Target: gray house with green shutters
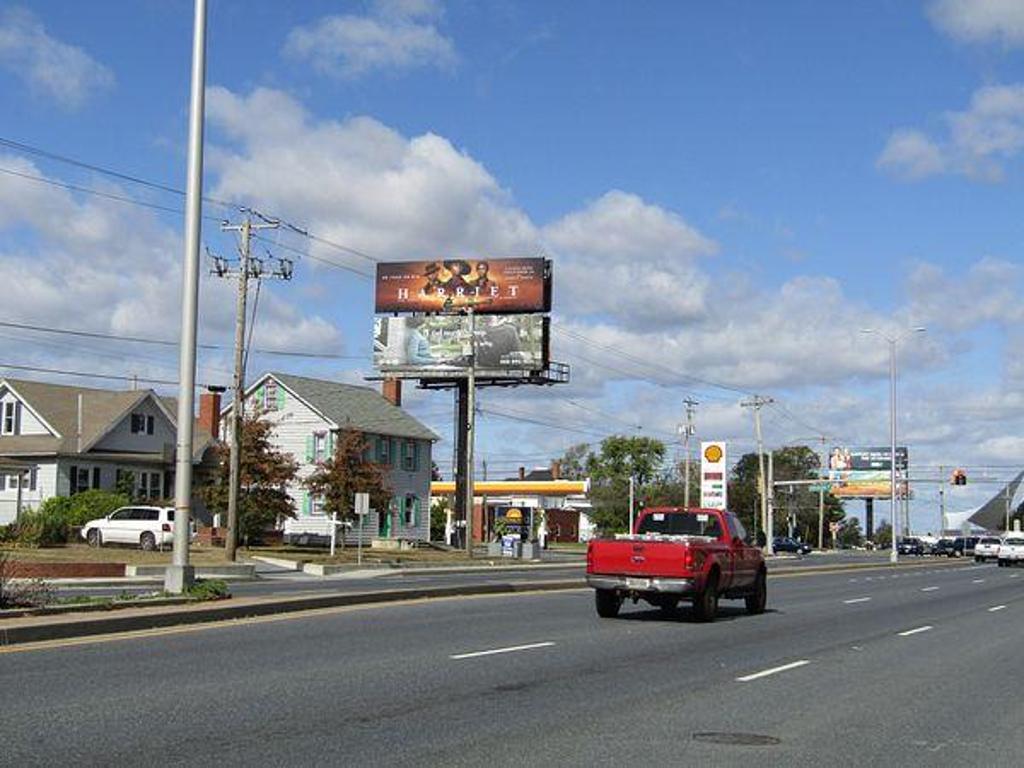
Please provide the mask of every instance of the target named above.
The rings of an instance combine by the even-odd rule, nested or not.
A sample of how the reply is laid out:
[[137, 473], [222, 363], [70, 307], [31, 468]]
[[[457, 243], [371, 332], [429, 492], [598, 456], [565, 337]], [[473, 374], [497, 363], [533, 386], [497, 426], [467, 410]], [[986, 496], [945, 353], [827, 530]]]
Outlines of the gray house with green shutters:
[[[273, 438], [275, 448], [294, 457], [299, 464], [298, 481], [287, 489], [295, 503], [296, 519], [283, 522], [286, 535], [324, 535], [329, 529], [329, 519], [323, 509], [322, 500], [311, 494], [301, 482], [314, 471], [316, 465], [332, 455], [338, 432], [348, 427], [366, 435], [369, 458], [387, 466], [393, 495], [389, 509], [373, 511], [372, 519], [364, 521], [363, 536], [365, 543], [377, 537], [421, 541], [429, 540], [429, 505], [433, 442], [439, 439], [437, 435], [401, 408], [371, 388], [281, 373], [271, 372], [260, 376], [246, 391], [246, 413], [257, 409], [274, 425]], [[221, 411], [222, 434], [229, 434], [231, 405]], [[346, 537], [352, 541], [357, 530]]]

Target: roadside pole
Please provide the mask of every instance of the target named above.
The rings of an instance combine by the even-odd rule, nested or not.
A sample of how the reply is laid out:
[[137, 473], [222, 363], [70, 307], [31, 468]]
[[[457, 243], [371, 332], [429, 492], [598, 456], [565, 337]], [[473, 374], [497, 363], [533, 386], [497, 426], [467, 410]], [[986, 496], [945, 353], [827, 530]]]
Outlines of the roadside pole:
[[355, 493], [353, 508], [359, 520], [359, 525], [357, 541], [357, 565], [361, 565], [362, 540], [363, 532], [363, 519], [369, 512], [369, 494], [364, 492]]
[[683, 400], [686, 407], [686, 414], [687, 420], [684, 429], [684, 461], [685, 465], [684, 474], [684, 507], [690, 509], [690, 491], [691, 483], [690, 476], [691, 472], [690, 439], [695, 433], [695, 427], [693, 423], [695, 405], [699, 404], [694, 399], [687, 398]]
[[476, 362], [475, 351], [475, 317], [474, 310], [471, 305], [467, 311], [469, 319], [470, 349], [470, 363], [467, 375], [467, 432], [465, 444], [464, 469], [465, 473], [465, 524], [466, 550], [469, 558], [473, 558], [472, 525], [472, 519], [474, 511], [474, 454], [475, 432], [475, 366]]
[[189, 564], [189, 537], [191, 512], [194, 406], [194, 394], [196, 367], [199, 280], [198, 276], [201, 227], [203, 153], [203, 137], [205, 100], [206, 0], [195, 0], [192, 61], [185, 216], [185, 248], [183, 272], [176, 449], [175, 497], [175, 524], [173, 530], [173, 563], [166, 569], [164, 587], [167, 592], [179, 594], [187, 590], [194, 580], [194, 570]]
[[[761, 408], [765, 405], [775, 402], [772, 398], [755, 395], [751, 398], [740, 403], [741, 407], [752, 408], [754, 413], [755, 427], [759, 466], [759, 476], [758, 480], [760, 503], [760, 530], [765, 533], [767, 524], [767, 488], [765, 472], [764, 451], [761, 424]], [[770, 552], [766, 544], [766, 552]], [[755, 535], [757, 526], [755, 523]]]
[[945, 472], [944, 467], [940, 465], [939, 470], [940, 479], [939, 484], [939, 498], [940, 520], [939, 528], [936, 535], [941, 538], [945, 527]]
[[774, 554], [774, 546], [773, 542], [774, 534], [774, 459], [773, 453], [769, 452], [767, 458], [768, 474], [767, 489], [768, 487], [766, 510], [766, 541], [765, 550], [766, 554], [770, 555]]
[[634, 532], [634, 496], [635, 492], [634, 485], [634, 476], [631, 474], [629, 478], [629, 533], [631, 536]]
[[330, 541], [330, 555], [332, 558], [335, 556], [336, 546], [337, 518], [337, 512], [332, 512], [331, 519], [332, 523]]
[[824, 547], [824, 484], [825, 480], [824, 476], [825, 462], [825, 451], [826, 435], [821, 437], [822, 446], [821, 467], [819, 483], [819, 490], [818, 509], [819, 513], [818, 526], [818, 548], [820, 552]]

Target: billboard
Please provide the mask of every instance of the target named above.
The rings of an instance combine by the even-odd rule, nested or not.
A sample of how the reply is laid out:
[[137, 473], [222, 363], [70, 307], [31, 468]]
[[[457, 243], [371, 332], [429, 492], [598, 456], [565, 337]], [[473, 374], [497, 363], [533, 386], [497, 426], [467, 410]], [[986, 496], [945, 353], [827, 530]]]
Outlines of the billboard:
[[[462, 375], [469, 366], [474, 345], [470, 341], [470, 317], [463, 315], [434, 315], [430, 316], [377, 316], [374, 323], [374, 364], [383, 373], [391, 375], [404, 373], [418, 377], [451, 374]], [[476, 375], [501, 374], [544, 370], [548, 359], [548, 323], [546, 317], [539, 315], [481, 315], [474, 318]]]
[[[887, 447], [881, 448], [856, 448], [834, 447], [829, 455], [828, 468], [828, 477], [833, 495], [842, 498], [891, 498], [891, 449]], [[896, 465], [897, 473], [905, 473], [909, 465], [908, 452], [907, 447], [896, 447]], [[902, 497], [906, 494], [906, 482], [897, 479], [897, 494]]]
[[378, 263], [377, 268], [375, 294], [375, 310], [379, 313], [404, 312], [424, 313], [453, 311], [472, 306], [480, 313], [493, 314], [549, 312], [551, 305], [551, 277], [550, 262], [542, 258], [511, 258], [468, 260], [460, 259]]
[[727, 464], [726, 443], [721, 440], [711, 442], [701, 442], [701, 473], [700, 477], [701, 497], [701, 508], [725, 510], [727, 507]]

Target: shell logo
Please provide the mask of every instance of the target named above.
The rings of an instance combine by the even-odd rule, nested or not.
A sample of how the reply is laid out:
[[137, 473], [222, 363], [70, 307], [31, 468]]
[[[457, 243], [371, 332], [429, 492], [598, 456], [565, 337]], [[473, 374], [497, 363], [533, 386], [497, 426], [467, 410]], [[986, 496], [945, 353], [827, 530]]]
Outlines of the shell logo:
[[505, 516], [507, 520], [512, 521], [522, 521], [523, 517], [522, 513], [519, 509], [513, 508], [508, 510]]
[[721, 446], [717, 445], [710, 445], [705, 448], [704, 457], [708, 463], [717, 463], [721, 461], [723, 456], [723, 452]]

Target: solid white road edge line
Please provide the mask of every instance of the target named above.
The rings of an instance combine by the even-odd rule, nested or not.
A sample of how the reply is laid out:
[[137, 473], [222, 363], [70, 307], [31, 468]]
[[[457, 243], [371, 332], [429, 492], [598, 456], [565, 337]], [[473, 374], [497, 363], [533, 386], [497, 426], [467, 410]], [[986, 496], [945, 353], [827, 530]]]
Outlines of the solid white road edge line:
[[843, 601], [844, 604], [851, 604], [860, 603], [869, 601], [873, 598], [869, 597], [859, 597], [861, 598], [848, 599]]
[[988, 612], [996, 612], [1004, 609], [1008, 606], [1004, 605], [997, 605], [988, 609]]
[[541, 642], [535, 643], [496, 649], [464, 653], [451, 655], [449, 658], [453, 660], [458, 660], [521, 651], [553, 646], [555, 642]]
[[931, 630], [934, 628], [930, 625], [924, 625], [926, 626], [919, 627], [901, 632], [897, 633], [899, 636], [904, 637], [913, 635]]
[[747, 682], [804, 666], [811, 662], [808, 660], [800, 660], [791, 663], [736, 678], [737, 682]]
[[985, 579], [976, 579], [972, 580], [972, 583], [976, 584], [985, 582]]

